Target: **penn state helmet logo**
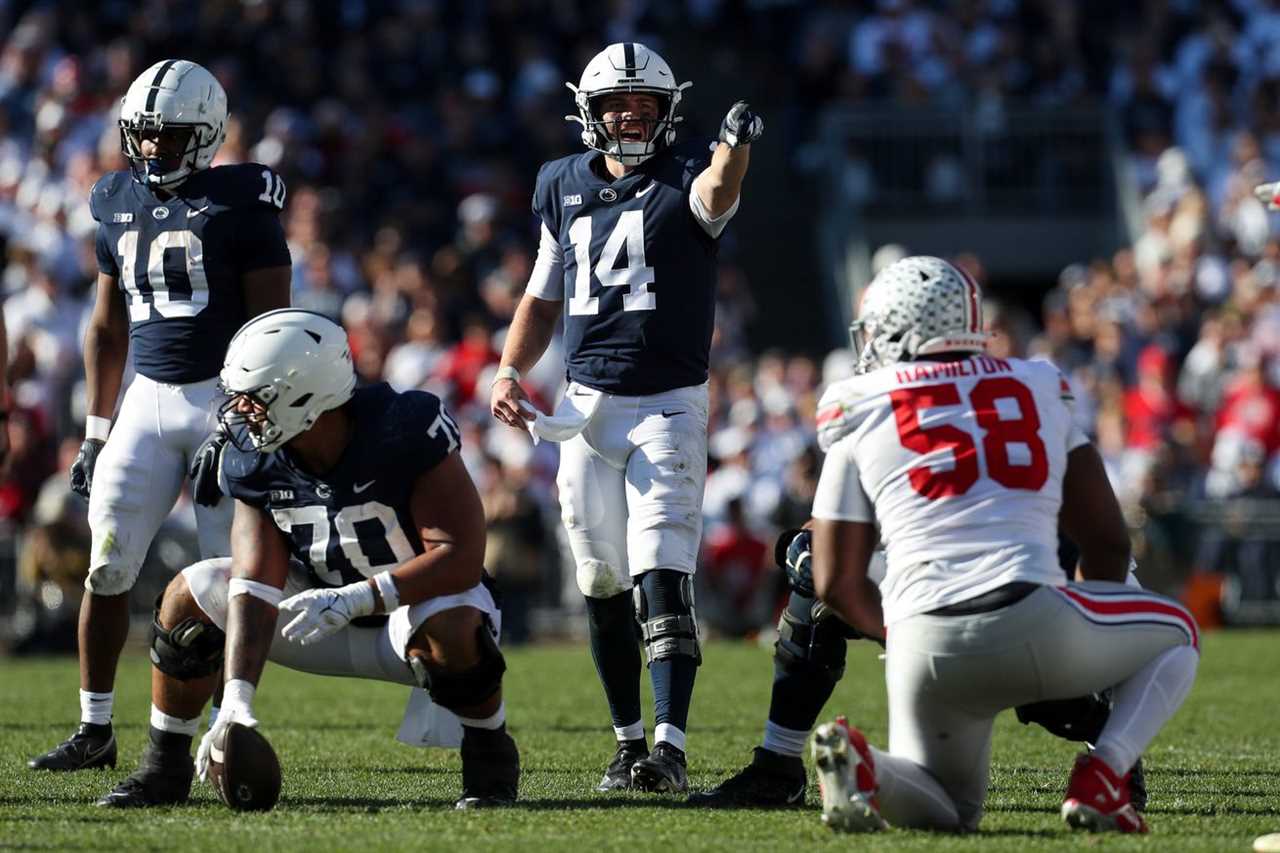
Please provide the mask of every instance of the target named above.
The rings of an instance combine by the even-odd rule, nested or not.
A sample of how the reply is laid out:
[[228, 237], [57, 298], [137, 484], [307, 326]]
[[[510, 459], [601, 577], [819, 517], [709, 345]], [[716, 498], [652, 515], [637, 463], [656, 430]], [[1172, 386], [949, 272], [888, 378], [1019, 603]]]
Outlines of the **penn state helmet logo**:
[[611, 187], [605, 187], [599, 191], [598, 196], [603, 202], [610, 203], [616, 201], [618, 197], [618, 193]]

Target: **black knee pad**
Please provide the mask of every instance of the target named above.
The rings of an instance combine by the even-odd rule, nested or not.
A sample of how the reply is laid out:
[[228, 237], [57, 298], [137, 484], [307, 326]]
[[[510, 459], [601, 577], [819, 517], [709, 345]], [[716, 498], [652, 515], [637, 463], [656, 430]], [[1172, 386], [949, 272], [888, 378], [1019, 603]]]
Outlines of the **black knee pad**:
[[460, 672], [449, 672], [429, 668], [421, 657], [409, 655], [408, 660], [418, 685], [429, 692], [433, 701], [440, 706], [456, 712], [460, 708], [468, 708], [486, 701], [500, 688], [506, 668], [505, 659], [486, 621], [477, 628], [477, 644], [481, 658], [473, 667]]
[[793, 592], [779, 622], [778, 628], [779, 636], [774, 648], [776, 664], [788, 671], [806, 670], [821, 676], [834, 686], [844, 675], [847, 652], [848, 627], [834, 614], [819, 620], [814, 619], [814, 600]]
[[683, 656], [692, 657], [697, 665], [701, 663], [700, 643], [694, 607], [692, 576], [686, 573], [668, 569], [657, 569], [644, 573], [633, 588], [636, 612], [648, 663]]
[[182, 681], [201, 678], [217, 673], [223, 664], [226, 637], [224, 632], [214, 624], [200, 621], [194, 618], [184, 619], [172, 628], [166, 630], [159, 624], [159, 600], [157, 604], [150, 631], [150, 657], [154, 666], [162, 672]]
[[1087, 696], [1063, 700], [1050, 700], [1018, 706], [1015, 710], [1018, 720], [1024, 724], [1036, 723], [1058, 737], [1073, 741], [1095, 743], [1107, 721], [1111, 711], [1111, 701], [1106, 693], [1095, 693]]

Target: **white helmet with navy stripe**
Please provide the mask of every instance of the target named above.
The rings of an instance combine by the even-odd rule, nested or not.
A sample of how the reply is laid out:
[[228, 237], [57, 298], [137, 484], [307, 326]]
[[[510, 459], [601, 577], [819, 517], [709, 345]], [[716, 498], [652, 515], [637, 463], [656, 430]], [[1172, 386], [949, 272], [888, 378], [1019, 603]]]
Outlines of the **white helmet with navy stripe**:
[[[226, 92], [215, 77], [202, 66], [188, 60], [170, 59], [156, 63], [134, 80], [121, 102], [119, 121], [122, 151], [130, 161], [135, 178], [149, 186], [163, 188], [177, 186], [194, 171], [208, 167], [225, 138], [228, 112]], [[163, 134], [167, 131], [178, 141], [178, 150], [165, 155], [165, 160], [144, 157], [140, 148], [144, 135]]]
[[[682, 91], [692, 85], [690, 81], [677, 84], [669, 66], [663, 58], [640, 42], [613, 43], [587, 63], [577, 86], [570, 82], [565, 85], [574, 93], [578, 114], [566, 116], [566, 120], [579, 122], [583, 127], [581, 138], [586, 146], [629, 165], [641, 164], [663, 148], [675, 143], [676, 125], [683, 119], [677, 114]], [[615, 93], [642, 93], [657, 96], [659, 103], [658, 121], [645, 141], [624, 141], [607, 131], [599, 106], [603, 97]]]
[[[346, 330], [321, 314], [300, 309], [288, 308], [267, 312], [247, 322], [230, 341], [218, 385], [230, 399], [220, 408], [219, 419], [230, 428], [247, 422], [250, 442], [258, 452], [271, 453], [311, 426], [323, 412], [339, 407], [350, 399], [357, 381]], [[252, 415], [241, 412], [237, 404], [241, 396], [248, 396], [260, 410]]]
[[921, 356], [950, 352], [975, 352], [984, 350], [990, 337], [983, 329], [982, 295], [979, 287], [968, 274], [943, 259], [927, 256], [912, 256], [897, 261], [879, 272], [866, 291], [856, 319], [850, 328], [855, 350], [859, 352], [859, 372], [865, 372], [890, 363], [913, 360]]

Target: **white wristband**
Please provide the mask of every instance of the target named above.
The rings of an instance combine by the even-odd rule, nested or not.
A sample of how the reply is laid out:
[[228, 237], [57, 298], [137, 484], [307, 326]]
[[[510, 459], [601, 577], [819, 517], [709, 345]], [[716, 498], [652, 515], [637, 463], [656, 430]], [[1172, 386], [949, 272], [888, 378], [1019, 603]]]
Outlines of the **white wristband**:
[[398, 591], [390, 571], [385, 571], [376, 575], [372, 579], [377, 588], [378, 592], [383, 604], [383, 612], [390, 613], [400, 606]]
[[497, 369], [491, 382], [491, 387], [499, 381], [506, 380], [511, 380], [518, 383], [521, 379], [521, 375], [517, 368], [510, 365], [506, 365]]
[[111, 425], [111, 419], [102, 417], [89, 415], [86, 419], [85, 434], [86, 439], [106, 441], [108, 437]]
[[224, 686], [222, 703], [219, 709], [223, 711], [233, 707], [238, 707], [244, 710], [250, 710], [257, 686], [246, 680], [240, 679], [233, 679], [226, 682]]
[[283, 590], [278, 589], [271, 585], [239, 577], [230, 579], [228, 587], [228, 600], [238, 595], [248, 595], [259, 599], [274, 607], [278, 607], [283, 598]]

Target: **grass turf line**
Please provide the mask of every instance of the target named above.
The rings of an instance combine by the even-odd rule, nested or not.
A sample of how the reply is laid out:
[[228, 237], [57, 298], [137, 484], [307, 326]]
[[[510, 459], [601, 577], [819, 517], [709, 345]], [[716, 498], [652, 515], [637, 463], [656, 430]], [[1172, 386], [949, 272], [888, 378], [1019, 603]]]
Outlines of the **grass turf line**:
[[[406, 748], [393, 740], [404, 705], [405, 689], [375, 682], [315, 677], [269, 666], [254, 708], [281, 758], [285, 779], [281, 804], [269, 815], [233, 815], [198, 781], [187, 806], [143, 811], [97, 809], [92, 802], [133, 769], [146, 738], [149, 666], [140, 654], [122, 660], [116, 706], [121, 761], [116, 770], [54, 775], [29, 771], [24, 761], [69, 734], [76, 722], [76, 667], [73, 659], [0, 660], [0, 849], [288, 850], [410, 849], [471, 850], [760, 850], [819, 849], [981, 851], [1073, 850], [1104, 845], [1108, 850], [1247, 851], [1254, 836], [1280, 830], [1280, 739], [1273, 721], [1280, 699], [1280, 681], [1276, 677], [1280, 630], [1208, 634], [1200, 674], [1188, 703], [1147, 752], [1151, 837], [1091, 839], [1067, 831], [1056, 813], [1076, 746], [1020, 724], [1007, 712], [997, 724], [988, 811], [978, 836], [959, 837], [896, 830], [873, 838], [851, 839], [831, 834], [818, 820], [815, 784], [805, 811], [703, 811], [683, 807], [678, 798], [596, 793], [592, 790], [613, 750], [607, 712], [586, 647], [549, 646], [508, 651], [507, 701], [512, 730], [523, 752], [522, 806], [510, 810], [464, 813], [450, 811], [461, 786], [457, 753]], [[749, 644], [711, 643], [699, 675], [689, 733], [691, 787], [708, 787], [743, 766], [760, 737], [768, 700], [772, 667], [769, 651]], [[851, 645], [848, 672], [823, 716], [847, 713], [877, 745], [887, 742], [882, 664], [872, 644]]]

